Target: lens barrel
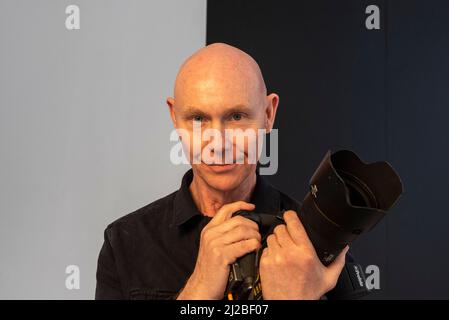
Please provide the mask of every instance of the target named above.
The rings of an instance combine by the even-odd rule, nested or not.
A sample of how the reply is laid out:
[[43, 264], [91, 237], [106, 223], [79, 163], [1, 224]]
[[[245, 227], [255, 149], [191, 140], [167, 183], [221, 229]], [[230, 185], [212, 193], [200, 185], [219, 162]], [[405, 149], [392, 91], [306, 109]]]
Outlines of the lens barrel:
[[327, 265], [332, 262], [341, 250], [347, 245], [353, 242], [359, 235], [372, 229], [378, 222], [384, 218], [388, 211], [396, 202], [402, 193], [403, 189], [400, 177], [387, 162], [364, 163], [354, 152], [347, 150], [341, 150], [332, 154], [328, 151], [309, 182], [310, 189], [304, 199], [301, 209], [298, 214], [317, 253], [322, 262]]

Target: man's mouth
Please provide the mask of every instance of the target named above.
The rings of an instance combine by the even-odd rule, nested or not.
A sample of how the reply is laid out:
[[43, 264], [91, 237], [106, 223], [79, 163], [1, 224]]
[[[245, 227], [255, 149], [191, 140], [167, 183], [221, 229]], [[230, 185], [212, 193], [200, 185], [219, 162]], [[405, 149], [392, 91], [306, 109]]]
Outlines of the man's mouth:
[[236, 163], [231, 163], [227, 164], [225, 163], [215, 164], [217, 163], [210, 164], [202, 163], [205, 165], [210, 169], [215, 172], [224, 172], [232, 170], [236, 165]]

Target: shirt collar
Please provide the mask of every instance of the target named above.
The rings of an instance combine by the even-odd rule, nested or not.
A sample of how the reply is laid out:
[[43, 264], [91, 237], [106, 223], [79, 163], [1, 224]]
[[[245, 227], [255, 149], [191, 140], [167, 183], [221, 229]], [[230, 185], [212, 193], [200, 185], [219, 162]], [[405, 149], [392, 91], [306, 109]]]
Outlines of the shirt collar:
[[[189, 187], [193, 178], [193, 172], [191, 168], [183, 175], [181, 186], [175, 196], [173, 210], [174, 210], [173, 219], [173, 225], [180, 226], [185, 223], [193, 217], [201, 214], [193, 200]], [[274, 214], [280, 211], [280, 196], [279, 191], [272, 186], [266, 179], [265, 177], [260, 175], [256, 170], [257, 182], [250, 200], [251, 203], [255, 204], [255, 212]]]

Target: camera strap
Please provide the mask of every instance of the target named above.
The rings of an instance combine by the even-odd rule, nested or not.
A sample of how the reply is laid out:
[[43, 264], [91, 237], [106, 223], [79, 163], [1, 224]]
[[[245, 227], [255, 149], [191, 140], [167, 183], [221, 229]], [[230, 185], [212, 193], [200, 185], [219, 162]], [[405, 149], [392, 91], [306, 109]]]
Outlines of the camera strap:
[[327, 299], [338, 300], [357, 299], [369, 294], [370, 290], [366, 286], [366, 281], [364, 272], [362, 268], [359, 264], [352, 262], [346, 261], [345, 265], [341, 273], [335, 288], [326, 294]]

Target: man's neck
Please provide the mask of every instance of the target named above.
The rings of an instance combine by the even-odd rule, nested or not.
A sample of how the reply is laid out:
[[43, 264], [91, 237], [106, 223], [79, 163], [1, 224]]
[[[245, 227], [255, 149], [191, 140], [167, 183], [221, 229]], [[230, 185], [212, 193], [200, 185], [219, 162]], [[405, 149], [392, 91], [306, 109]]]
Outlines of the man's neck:
[[206, 216], [213, 217], [220, 208], [225, 204], [240, 201], [244, 201], [249, 202], [250, 199], [255, 187], [257, 178], [255, 171], [247, 177], [237, 188], [225, 191], [215, 189], [208, 185], [202, 178], [197, 175], [194, 175], [192, 182], [189, 187], [194, 202], [201, 213]]

